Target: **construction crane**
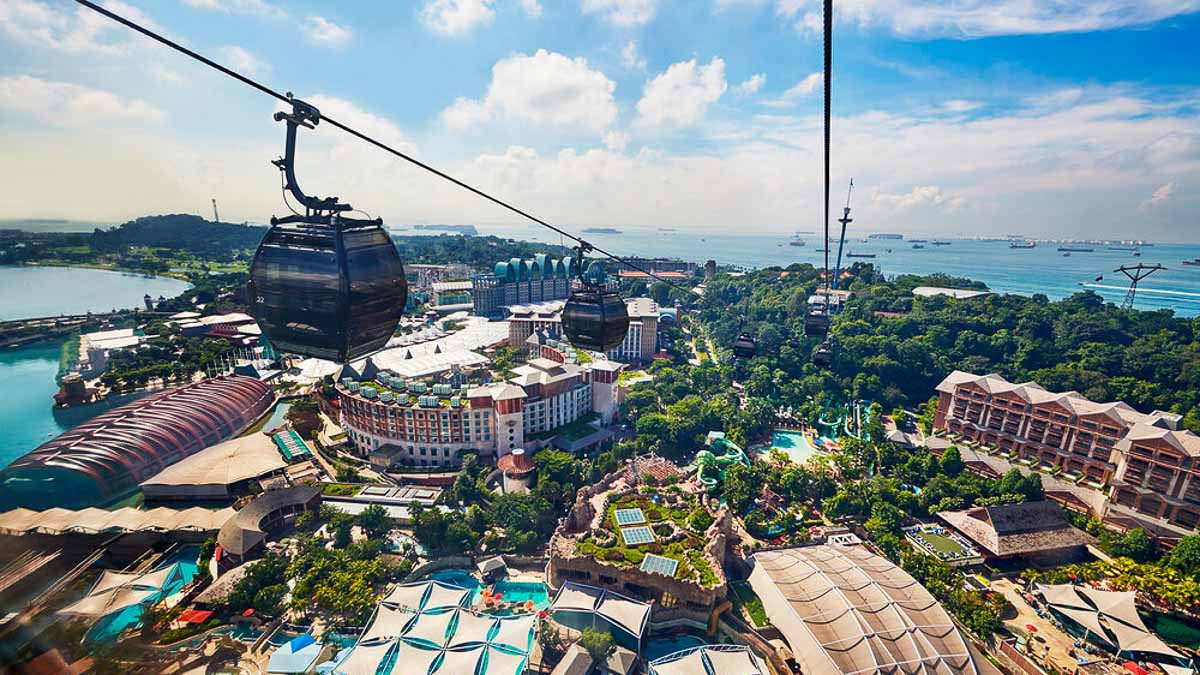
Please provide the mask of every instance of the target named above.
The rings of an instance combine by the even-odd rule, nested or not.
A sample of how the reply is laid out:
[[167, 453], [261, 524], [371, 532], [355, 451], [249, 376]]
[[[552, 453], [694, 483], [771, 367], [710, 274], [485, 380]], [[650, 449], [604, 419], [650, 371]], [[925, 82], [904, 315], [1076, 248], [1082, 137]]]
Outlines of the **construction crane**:
[[1142, 263], [1135, 265], [1122, 265], [1113, 272], [1120, 272], [1130, 279], [1131, 283], [1122, 305], [1122, 309], [1132, 309], [1136, 294], [1138, 283], [1143, 279], [1160, 270], [1164, 270], [1168, 268], [1156, 263], [1149, 265]]
[[212, 198], [212, 203], [214, 218], [214, 222], [220, 222], [217, 206], [216, 198]]
[[832, 287], [837, 290], [840, 276], [840, 270], [847, 226], [852, 220], [850, 217], [850, 202], [853, 186], [853, 179], [851, 178], [849, 184], [846, 203], [844, 210], [843, 217], [837, 220], [842, 224], [836, 264], [834, 276], [832, 282]]

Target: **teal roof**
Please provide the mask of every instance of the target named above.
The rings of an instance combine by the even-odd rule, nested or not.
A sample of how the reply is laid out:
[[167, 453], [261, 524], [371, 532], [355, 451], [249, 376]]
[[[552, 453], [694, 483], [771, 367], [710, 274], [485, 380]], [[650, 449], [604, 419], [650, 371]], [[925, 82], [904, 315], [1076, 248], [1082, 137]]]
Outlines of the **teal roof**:
[[289, 430], [277, 433], [272, 438], [278, 448], [285, 459], [290, 461], [298, 457], [311, 456], [311, 451], [305, 442], [295, 430]]

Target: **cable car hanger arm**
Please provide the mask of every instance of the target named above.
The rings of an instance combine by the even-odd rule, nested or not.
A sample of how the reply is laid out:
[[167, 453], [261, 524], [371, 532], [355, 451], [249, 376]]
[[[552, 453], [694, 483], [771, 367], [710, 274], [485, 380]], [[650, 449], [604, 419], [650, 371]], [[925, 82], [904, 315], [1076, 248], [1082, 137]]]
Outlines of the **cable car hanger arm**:
[[289, 91], [287, 97], [294, 111], [290, 114], [282, 111], [274, 113], [274, 121], [286, 121], [286, 136], [285, 153], [283, 157], [272, 162], [283, 172], [286, 180], [285, 187], [298, 201], [311, 211], [321, 212], [323, 211], [338, 212], [353, 210], [351, 204], [340, 204], [338, 196], [322, 198], [306, 195], [299, 186], [295, 174], [295, 155], [297, 131], [300, 126], [314, 130], [322, 116], [316, 107], [293, 97]]
[[[336, 120], [327, 116], [322, 116], [326, 123], [431, 173], [493, 203], [576, 242], [582, 242], [580, 238], [495, 197], [421, 161]], [[256, 81], [128, 19], [89, 0], [73, 0], [79, 5], [85, 7], [241, 82], [267, 95], [290, 105], [292, 99]], [[693, 289], [676, 284], [601, 248], [592, 246], [595, 251], [632, 269], [641, 272], [658, 281], [685, 292], [696, 293]]]

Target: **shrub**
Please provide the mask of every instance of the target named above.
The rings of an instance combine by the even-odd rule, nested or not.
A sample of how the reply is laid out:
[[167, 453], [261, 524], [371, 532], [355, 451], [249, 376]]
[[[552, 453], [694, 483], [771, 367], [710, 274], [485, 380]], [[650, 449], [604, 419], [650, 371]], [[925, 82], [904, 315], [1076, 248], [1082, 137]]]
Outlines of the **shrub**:
[[626, 553], [618, 549], [609, 549], [604, 552], [603, 557], [606, 561], [618, 562], [624, 560], [626, 557]]
[[696, 507], [689, 515], [687, 521], [688, 525], [693, 531], [704, 532], [711, 526], [714, 521], [713, 517], [707, 510], [702, 507]]

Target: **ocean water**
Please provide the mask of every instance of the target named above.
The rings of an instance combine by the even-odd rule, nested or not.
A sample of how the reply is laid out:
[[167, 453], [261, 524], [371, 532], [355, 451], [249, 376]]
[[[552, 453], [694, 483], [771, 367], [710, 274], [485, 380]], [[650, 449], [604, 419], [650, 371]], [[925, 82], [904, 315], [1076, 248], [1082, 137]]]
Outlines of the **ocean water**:
[[[1180, 316], [1200, 316], [1200, 266], [1184, 266], [1180, 262], [1200, 258], [1200, 244], [1160, 244], [1141, 248], [1141, 257], [1134, 257], [1130, 251], [1111, 251], [1104, 245], [1069, 245], [1095, 249], [1092, 253], [1074, 252], [1064, 257], [1057, 249], [1059, 244], [1039, 243], [1035, 249], [1010, 249], [1008, 242], [948, 239], [950, 246], [934, 246], [927, 242], [924, 249], [913, 249], [911, 242], [890, 240], [861, 241], [867, 233], [861, 232], [846, 242], [845, 253], [876, 254], [875, 259], [843, 258], [844, 269], [855, 262], [871, 262], [886, 275], [943, 273], [984, 281], [993, 291], [1026, 295], [1041, 293], [1053, 299], [1065, 298], [1087, 286], [1111, 302], [1121, 303], [1128, 288], [1128, 280], [1114, 269], [1123, 264], [1158, 263], [1168, 268], [1142, 281], [1135, 305], [1138, 309], [1171, 308]], [[701, 263], [710, 257], [719, 263], [754, 268], [797, 263], [823, 264], [822, 242], [817, 235], [803, 235], [804, 247], [789, 247], [787, 235], [703, 233], [680, 229], [669, 232], [647, 229], [621, 228], [621, 234], [584, 234], [591, 243], [617, 255], [676, 257]], [[560, 237], [537, 226], [479, 226], [480, 233], [559, 244]], [[836, 261], [836, 242], [829, 257], [831, 266]], [[914, 236], [932, 241], [935, 236]]]
[[190, 286], [187, 282], [167, 277], [146, 277], [134, 274], [83, 268], [7, 266], [0, 266], [0, 321], [65, 314], [79, 314], [142, 307], [144, 295], [149, 294], [152, 298], [177, 296]]
[[0, 428], [3, 432], [3, 441], [0, 445], [0, 469], [45, 442], [92, 417], [143, 395], [137, 394], [114, 398], [103, 403], [54, 413], [52, 397], [58, 389], [55, 379], [58, 370], [61, 342], [42, 342], [20, 347], [0, 350]]

